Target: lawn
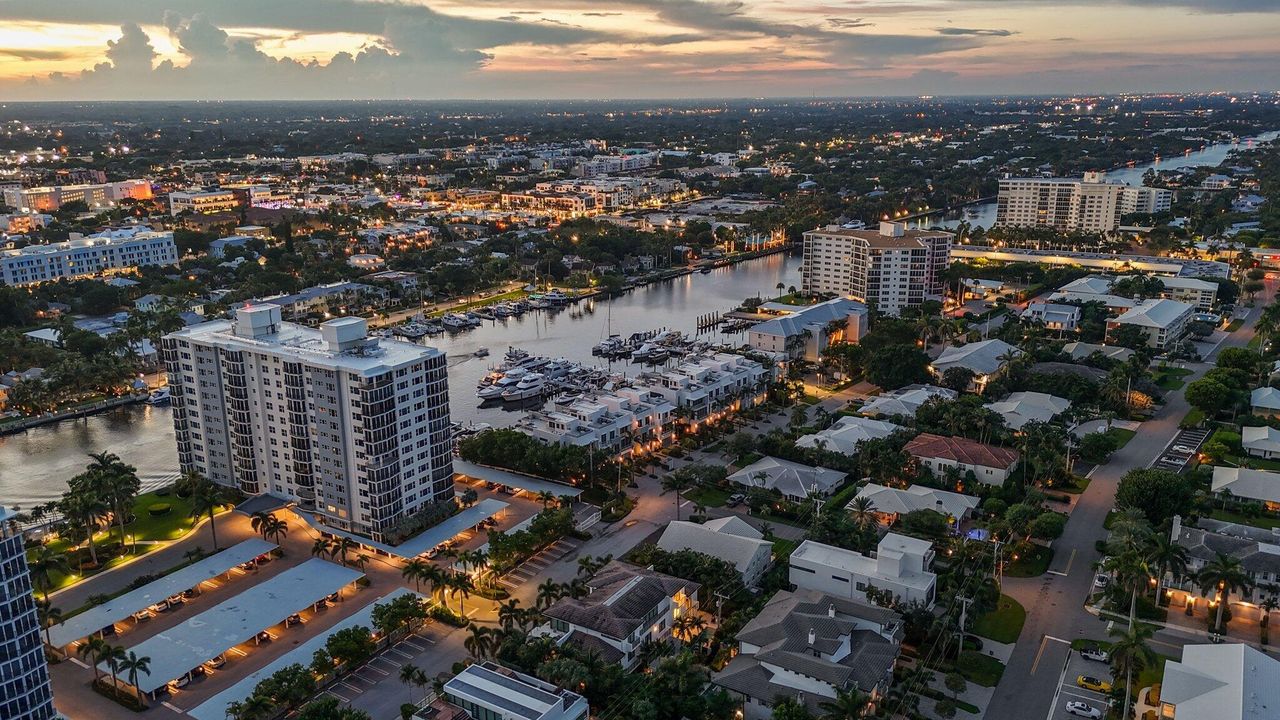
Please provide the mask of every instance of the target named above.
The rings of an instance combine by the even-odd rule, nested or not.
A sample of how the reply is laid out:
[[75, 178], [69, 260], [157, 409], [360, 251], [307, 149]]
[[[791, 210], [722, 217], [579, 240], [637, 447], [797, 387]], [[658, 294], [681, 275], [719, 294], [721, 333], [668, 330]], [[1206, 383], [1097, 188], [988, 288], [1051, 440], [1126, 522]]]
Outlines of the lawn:
[[698, 487], [682, 493], [685, 498], [699, 505], [706, 507], [722, 507], [726, 503], [728, 498], [733, 492], [732, 490], [719, 488]]
[[[163, 547], [166, 542], [178, 539], [189, 533], [198, 520], [191, 517], [191, 502], [170, 493], [163, 495], [150, 492], [138, 495], [132, 509], [134, 520], [125, 525], [127, 552], [104, 563], [102, 567], [87, 572], [82, 576], [73, 562], [72, 574], [52, 573], [52, 591], [68, 586], [79, 580], [102, 572], [119, 565], [132, 557], [143, 555]], [[118, 541], [119, 531], [118, 526], [113, 525], [95, 534], [95, 541], [99, 546]], [[46, 544], [57, 553], [65, 553], [72, 549], [70, 541], [58, 538]], [[152, 504], [167, 503], [170, 507], [169, 513], [158, 516], [151, 515], [148, 510]]]
[[1045, 573], [1053, 557], [1053, 549], [1034, 544], [1029, 552], [1019, 555], [1008, 566], [1005, 571], [1006, 575], [1012, 577], [1035, 577]]
[[1234, 332], [1240, 329], [1244, 324], [1244, 319], [1237, 318], [1231, 321], [1225, 329], [1228, 332]]
[[1003, 664], [994, 658], [970, 650], [960, 654], [955, 665], [955, 670], [965, 677], [969, 681], [985, 687], [994, 687], [999, 683], [1005, 668]]
[[1248, 456], [1238, 456], [1229, 454], [1224, 456], [1224, 461], [1229, 465], [1254, 469], [1274, 471], [1280, 471], [1280, 460], [1259, 458]]
[[1257, 349], [1260, 347], [1262, 340], [1262, 335], [1255, 335], [1247, 342], [1247, 347], [1250, 349]]
[[1006, 644], [1015, 643], [1022, 629], [1026, 615], [1025, 609], [1012, 597], [1001, 594], [997, 609], [981, 616], [973, 623], [972, 632], [977, 635]]
[[1187, 429], [1200, 426], [1205, 421], [1205, 415], [1199, 408], [1192, 408], [1182, 419], [1179, 423], [1179, 427], [1183, 429]]
[[1215, 520], [1240, 524], [1266, 529], [1272, 529], [1280, 526], [1280, 517], [1266, 515], [1250, 518], [1240, 514], [1221, 509], [1214, 509], [1209, 517]]
[[1163, 367], [1155, 370], [1153, 374], [1153, 381], [1161, 388], [1167, 390], [1172, 391], [1181, 389], [1186, 383], [1182, 378], [1193, 373], [1193, 371], [1185, 368]]
[[1134, 688], [1135, 698], [1138, 690], [1162, 682], [1166, 660], [1171, 660], [1178, 661], [1177, 657], [1170, 656], [1157, 653], [1155, 662], [1143, 669], [1136, 679]]

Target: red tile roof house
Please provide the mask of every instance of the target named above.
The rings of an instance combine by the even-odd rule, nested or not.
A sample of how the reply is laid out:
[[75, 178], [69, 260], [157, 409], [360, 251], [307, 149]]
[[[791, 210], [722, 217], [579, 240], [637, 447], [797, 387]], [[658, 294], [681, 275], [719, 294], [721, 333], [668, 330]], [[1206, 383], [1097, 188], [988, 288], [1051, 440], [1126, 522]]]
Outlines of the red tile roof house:
[[1021, 456], [1013, 450], [958, 437], [948, 437], [925, 433], [911, 440], [903, 450], [917, 459], [937, 476], [941, 477], [947, 467], [958, 467], [961, 473], [972, 470], [979, 482], [990, 485], [1002, 485], [1013, 470]]

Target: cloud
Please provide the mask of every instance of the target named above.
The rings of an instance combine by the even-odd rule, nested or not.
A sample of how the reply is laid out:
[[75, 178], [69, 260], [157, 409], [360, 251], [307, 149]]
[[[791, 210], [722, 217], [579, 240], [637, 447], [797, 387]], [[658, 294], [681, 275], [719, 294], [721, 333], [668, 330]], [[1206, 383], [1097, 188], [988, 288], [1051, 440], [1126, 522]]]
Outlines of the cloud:
[[618, 12], [597, 12], [587, 12], [581, 13], [585, 16], [594, 17], [608, 17], [619, 16], [624, 13]]
[[1017, 34], [1017, 32], [1005, 29], [983, 29], [952, 27], [935, 28], [936, 30], [941, 35], [956, 36], [995, 37], [1007, 37]]
[[844, 29], [849, 29], [874, 26], [876, 24], [871, 22], [866, 22], [861, 18], [855, 18], [851, 19], [847, 18], [832, 17], [827, 19], [827, 23], [837, 28]]

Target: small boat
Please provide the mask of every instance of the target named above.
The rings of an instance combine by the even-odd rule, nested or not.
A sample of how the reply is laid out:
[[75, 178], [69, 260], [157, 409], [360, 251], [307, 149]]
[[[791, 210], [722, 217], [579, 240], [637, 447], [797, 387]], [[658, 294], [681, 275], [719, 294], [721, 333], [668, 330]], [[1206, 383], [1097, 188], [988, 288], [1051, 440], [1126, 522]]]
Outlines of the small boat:
[[171, 402], [171, 394], [170, 389], [166, 386], [158, 389], [150, 393], [146, 401], [149, 405], [162, 405]]
[[510, 366], [517, 365], [530, 357], [529, 352], [510, 345], [504, 356], [504, 363]]
[[473, 352], [475, 357], [486, 357], [490, 354], [488, 348], [482, 347]]
[[700, 270], [701, 275], [702, 274], [710, 274], [712, 270], [713, 269], [709, 266], [703, 266]]
[[553, 290], [545, 294], [544, 299], [553, 305], [566, 305], [570, 300], [569, 296], [558, 290]]
[[500, 304], [496, 306], [495, 305], [493, 313], [496, 318], [505, 318], [516, 314], [516, 312], [509, 304]]
[[549, 379], [558, 379], [567, 376], [575, 370], [579, 369], [576, 364], [566, 359], [561, 358], [550, 362], [540, 372]]
[[548, 309], [552, 307], [552, 303], [544, 297], [535, 295], [530, 295], [528, 301], [528, 306], [533, 309]]
[[500, 395], [505, 402], [514, 402], [541, 396], [545, 391], [547, 386], [545, 377], [539, 373], [530, 373], [522, 377], [515, 386], [507, 389]]
[[557, 394], [553, 399], [553, 404], [560, 407], [567, 407], [579, 399], [581, 392], [574, 390], [566, 390]]

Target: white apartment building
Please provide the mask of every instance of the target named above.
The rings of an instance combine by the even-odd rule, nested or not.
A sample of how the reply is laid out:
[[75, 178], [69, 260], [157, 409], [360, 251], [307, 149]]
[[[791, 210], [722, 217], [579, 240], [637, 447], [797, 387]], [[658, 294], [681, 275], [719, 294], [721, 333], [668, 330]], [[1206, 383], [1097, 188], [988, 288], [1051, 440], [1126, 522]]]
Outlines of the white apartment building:
[[54, 709], [49, 671], [41, 636], [41, 627], [26, 556], [25, 536], [10, 523], [16, 521], [14, 511], [0, 506], [0, 617], [4, 622], [4, 633], [0, 637], [0, 718], [7, 720], [50, 720], [61, 715]]
[[533, 411], [524, 416], [514, 427], [543, 442], [569, 446], [586, 447], [621, 457], [628, 456], [639, 448], [656, 449], [674, 430], [673, 416], [675, 405], [663, 396], [642, 386], [617, 389], [611, 393], [578, 398], [568, 405], [547, 411]]
[[[445, 683], [439, 699], [463, 710], [471, 718], [489, 720], [586, 720], [589, 713], [588, 701], [580, 695], [491, 662], [482, 662], [470, 665]], [[423, 714], [414, 717], [444, 717], [436, 714], [429, 715]]]
[[930, 542], [890, 532], [881, 539], [875, 552], [868, 555], [808, 540], [800, 544], [791, 554], [789, 581], [798, 588], [814, 590], [843, 598], [866, 602], [866, 591], [872, 587], [882, 591], [887, 590], [903, 602], [919, 602], [931, 608], [935, 600], [936, 576], [930, 569], [935, 555]]
[[767, 385], [772, 379], [775, 368], [767, 368], [743, 356], [724, 353], [714, 354], [686, 359], [675, 367], [659, 373], [647, 373], [640, 376], [637, 383], [653, 393], [663, 397], [677, 408], [685, 408], [685, 419], [694, 425], [719, 413], [750, 408], [763, 401]]
[[180, 467], [250, 494], [268, 494], [292, 501], [330, 526], [382, 540], [385, 532], [426, 505], [453, 497], [446, 358], [439, 350], [408, 343], [368, 337], [364, 318], [339, 318], [322, 324], [318, 329], [282, 322], [279, 305], [261, 304], [237, 309], [234, 320], [218, 320], [188, 327], [163, 338], [163, 358], [168, 372]]
[[1153, 299], [1145, 301], [1116, 318], [1107, 321], [1107, 337], [1114, 337], [1114, 333], [1126, 324], [1140, 328], [1147, 337], [1147, 345], [1157, 349], [1166, 349], [1182, 338], [1186, 331], [1186, 326], [1194, 314], [1195, 307], [1186, 303], [1165, 299]]
[[176, 215], [188, 211], [198, 214], [216, 213], [236, 209], [241, 204], [233, 190], [218, 189], [220, 190], [173, 191], [168, 196], [170, 215]]
[[144, 227], [79, 238], [63, 242], [29, 246], [10, 250], [0, 250], [0, 284], [19, 286], [59, 280], [98, 276], [129, 271], [149, 265], [168, 266], [178, 264], [178, 254], [171, 232], [156, 232]]
[[147, 180], [126, 180], [121, 182], [51, 186], [31, 188], [6, 188], [3, 192], [3, 203], [21, 211], [34, 213], [55, 211], [65, 204], [77, 201], [83, 202], [92, 209], [111, 206], [124, 199], [146, 200], [152, 198], [151, 185]]
[[880, 311], [895, 316], [904, 308], [921, 304], [924, 300], [940, 298], [943, 290], [943, 274], [949, 262], [953, 234], [939, 231], [908, 230], [903, 223], [882, 222], [878, 230], [847, 229], [832, 225], [805, 233], [802, 270], [802, 292], [823, 293], [846, 296], [873, 306]]
[[1198, 309], [1206, 311], [1210, 310], [1216, 301], [1216, 295], [1219, 287], [1217, 283], [1194, 278], [1182, 277], [1161, 277], [1160, 280], [1165, 289], [1161, 296], [1169, 299], [1193, 305]]
[[1172, 192], [1168, 190], [1104, 182], [1104, 173], [1090, 172], [1079, 178], [1004, 178], [999, 181], [996, 225], [1015, 226], [1047, 226], [1066, 232], [1076, 231], [1104, 233], [1113, 232], [1118, 228], [1121, 215], [1132, 212], [1160, 212], [1171, 208]]

